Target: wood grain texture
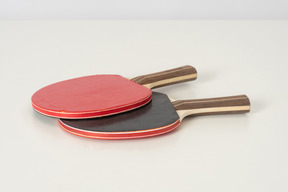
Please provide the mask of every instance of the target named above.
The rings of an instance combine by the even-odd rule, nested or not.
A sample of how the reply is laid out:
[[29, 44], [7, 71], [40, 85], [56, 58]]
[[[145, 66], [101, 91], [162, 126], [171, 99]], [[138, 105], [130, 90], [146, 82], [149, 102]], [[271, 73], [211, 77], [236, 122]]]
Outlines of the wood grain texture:
[[177, 111], [180, 117], [183, 118], [186, 116], [206, 115], [219, 114], [227, 114], [242, 113], [246, 113], [250, 111], [250, 103], [249, 98], [245, 95], [239, 95], [237, 96], [223, 97], [207, 99], [202, 99], [184, 100], [180, 100], [172, 102], [172, 103], [174, 107]]
[[197, 72], [195, 68], [191, 66], [188, 65], [180, 67], [177, 68], [164, 71], [136, 77], [130, 80], [147, 87], [151, 89], [179, 83], [184, 82], [195, 80], [197, 77]]

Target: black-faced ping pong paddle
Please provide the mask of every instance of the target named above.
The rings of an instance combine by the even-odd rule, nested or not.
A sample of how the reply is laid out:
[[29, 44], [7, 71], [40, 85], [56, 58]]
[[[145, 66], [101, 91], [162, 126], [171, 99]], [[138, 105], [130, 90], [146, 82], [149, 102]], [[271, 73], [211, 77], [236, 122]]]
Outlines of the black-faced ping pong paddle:
[[66, 131], [79, 136], [98, 139], [128, 139], [148, 137], [159, 135], [172, 131], [178, 127], [182, 119], [187, 116], [207, 115], [218, 114], [246, 113], [250, 111], [250, 102], [247, 96], [243, 95], [208, 99], [203, 99], [183, 100], [175, 101], [171, 99], [165, 94], [153, 92], [153, 98], [150, 103], [136, 110], [131, 111], [111, 116], [93, 119], [70, 120], [66, 119], [59, 119], [59, 125]]

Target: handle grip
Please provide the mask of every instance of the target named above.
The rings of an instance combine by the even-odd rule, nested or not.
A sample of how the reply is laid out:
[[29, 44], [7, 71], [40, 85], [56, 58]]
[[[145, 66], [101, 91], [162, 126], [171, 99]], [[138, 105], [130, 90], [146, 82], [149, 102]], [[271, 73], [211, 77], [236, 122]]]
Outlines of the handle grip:
[[197, 77], [197, 72], [195, 68], [191, 66], [187, 65], [185, 66], [179, 67], [177, 68], [164, 71], [150, 74], [144, 75], [139, 76], [132, 79], [131, 80], [137, 83], [147, 87], [151, 89], [179, 83], [184, 82], [195, 80]]
[[181, 119], [187, 116], [211, 115], [218, 114], [227, 114], [242, 113], [246, 113], [250, 111], [250, 103], [249, 98], [245, 95], [240, 95], [236, 96], [224, 97], [205, 99], [185, 100], [181, 100], [172, 102], [173, 105], [177, 112], [181, 117]]

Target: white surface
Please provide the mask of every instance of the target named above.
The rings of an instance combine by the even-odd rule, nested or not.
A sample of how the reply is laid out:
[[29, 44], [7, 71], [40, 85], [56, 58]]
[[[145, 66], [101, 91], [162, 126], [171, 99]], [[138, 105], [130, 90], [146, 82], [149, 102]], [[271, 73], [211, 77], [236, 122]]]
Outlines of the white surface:
[[0, 19], [288, 19], [288, 0], [223, 0], [219, 1], [211, 0], [51, 0], [47, 1], [39, 0], [0, 0]]
[[[134, 191], [166, 191], [229, 192], [233, 191], [266, 192], [276, 191], [281, 192], [287, 191], [288, 167], [287, 142], [288, 130], [287, 115], [288, 25], [287, 21], [144, 21], [32, 21], [18, 22], [0, 22], [0, 44], [1, 122], [0, 149], [1, 153], [0, 176], [0, 191], [95, 191]], [[179, 66], [189, 64], [196, 67], [199, 75], [197, 81], [156, 89], [176, 99], [198, 98], [247, 94], [250, 98], [252, 105], [252, 113], [245, 115], [229, 115], [186, 118], [176, 131], [162, 136], [144, 139], [114, 141], [96, 140], [78, 137], [65, 132], [59, 128], [55, 119], [43, 116], [33, 111], [30, 101], [31, 95], [41, 87], [62, 80], [87, 75], [109, 73], [116, 73], [129, 77], [155, 72]]]

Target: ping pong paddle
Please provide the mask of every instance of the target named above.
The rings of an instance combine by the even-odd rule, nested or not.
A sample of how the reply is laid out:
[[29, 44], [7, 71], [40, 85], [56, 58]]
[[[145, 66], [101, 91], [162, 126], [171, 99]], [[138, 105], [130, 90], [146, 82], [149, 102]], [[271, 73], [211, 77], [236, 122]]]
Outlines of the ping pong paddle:
[[250, 102], [247, 96], [243, 95], [208, 99], [184, 100], [174, 101], [164, 94], [153, 92], [153, 98], [150, 103], [136, 110], [130, 111], [128, 112], [106, 117], [93, 119], [59, 119], [58, 121], [60, 126], [66, 131], [79, 136], [98, 139], [128, 139], [150, 137], [170, 132], [177, 128], [184, 117], [191, 116], [221, 114], [246, 113], [250, 111]]
[[40, 113], [49, 116], [61, 118], [72, 119], [91, 118], [111, 115], [135, 109], [149, 103], [152, 97], [152, 90], [150, 89], [169, 85], [194, 80], [197, 78], [197, 72], [194, 67], [187, 65], [181, 67], [169, 70], [136, 77], [130, 80], [119, 75], [96, 75], [81, 77], [63, 81], [49, 85], [35, 92], [32, 97], [32, 105], [35, 110]]

